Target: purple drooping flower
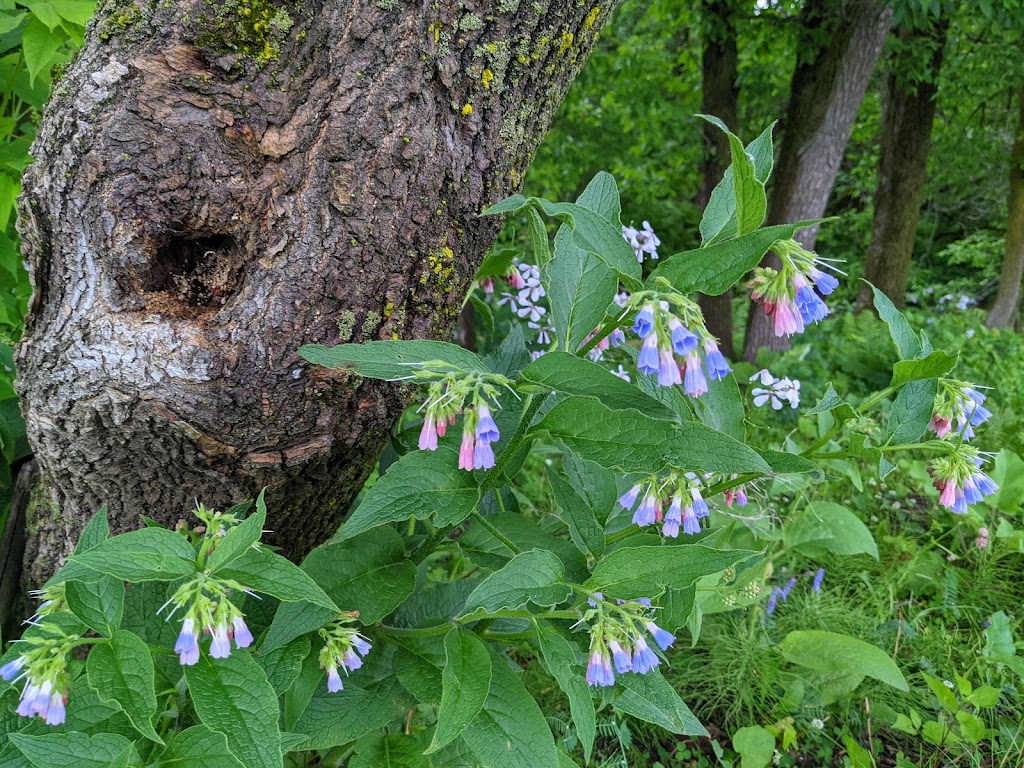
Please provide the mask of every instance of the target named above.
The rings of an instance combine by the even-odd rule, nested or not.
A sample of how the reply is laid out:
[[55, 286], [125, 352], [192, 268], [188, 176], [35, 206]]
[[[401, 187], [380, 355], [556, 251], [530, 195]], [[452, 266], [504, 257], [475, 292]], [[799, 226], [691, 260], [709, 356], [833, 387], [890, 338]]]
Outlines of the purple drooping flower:
[[629, 652], [621, 647], [617, 641], [611, 640], [609, 644], [616, 671], [621, 674], [632, 671], [632, 661]]
[[684, 356], [696, 349], [699, 343], [698, 337], [683, 325], [679, 319], [673, 316], [669, 321], [668, 325], [672, 347], [676, 354]]
[[672, 351], [667, 348], [660, 350], [658, 374], [658, 384], [666, 388], [682, 382], [678, 366], [673, 356]]
[[227, 658], [230, 654], [230, 641], [228, 637], [227, 629], [224, 624], [220, 624], [213, 629], [210, 647], [210, 654], [211, 658]]
[[633, 486], [618, 499], [618, 503], [627, 510], [631, 510], [636, 502], [642, 486], [638, 484]]
[[478, 440], [474, 448], [473, 459], [473, 469], [489, 469], [494, 466], [495, 460], [493, 450], [489, 445]]
[[826, 303], [820, 298], [812, 287], [798, 274], [794, 280], [796, 306], [804, 323], [809, 324], [823, 320], [829, 313], [829, 309]]
[[233, 636], [237, 648], [248, 648], [253, 642], [253, 637], [242, 616], [237, 616], [232, 619]]
[[632, 520], [636, 524], [641, 527], [654, 524], [656, 521], [656, 510], [657, 500], [653, 493], [648, 493], [644, 498], [634, 514]]
[[48, 706], [43, 717], [47, 725], [60, 725], [64, 724], [66, 717], [65, 696], [57, 691], [51, 694]]
[[657, 656], [649, 647], [643, 637], [638, 637], [636, 641], [634, 651], [632, 655], [632, 671], [641, 674], [645, 674], [658, 666], [660, 662]]
[[352, 645], [361, 656], [366, 657], [369, 653], [372, 647], [372, 645], [364, 638], [360, 635], [356, 635], [352, 637]]
[[699, 520], [692, 507], [686, 506], [683, 511], [683, 532], [689, 535], [694, 535], [699, 534], [701, 530]]
[[478, 442], [482, 442], [486, 444], [496, 443], [500, 438], [500, 434], [497, 425], [492, 416], [489, 409], [485, 404], [481, 404], [478, 409], [478, 419], [476, 433], [476, 438]]
[[343, 688], [343, 684], [337, 668], [336, 666], [330, 666], [327, 670], [327, 687], [329, 692], [333, 693], [340, 692]]
[[198, 641], [198, 633], [195, 627], [194, 619], [187, 618], [183, 620], [181, 629], [174, 648], [175, 653], [179, 653], [179, 659], [181, 665], [188, 666], [194, 665], [199, 661], [200, 651]]
[[698, 488], [694, 487], [690, 490], [692, 499], [694, 513], [698, 519], [699, 519], [709, 516], [709, 509]]
[[638, 356], [637, 364], [637, 368], [640, 373], [651, 375], [659, 373], [659, 356], [657, 344], [657, 334], [652, 332], [645, 337]]
[[651, 621], [647, 621], [645, 626], [661, 650], [665, 652], [675, 641], [676, 637], [666, 630], [660, 627]]
[[827, 296], [834, 292], [839, 285], [839, 280], [835, 277], [815, 267], [809, 273], [810, 278], [822, 295]]
[[588, 665], [586, 673], [586, 680], [589, 685], [594, 686], [601, 686], [605, 687], [614, 685], [614, 675], [609, 660], [598, 651], [594, 651], [591, 656]]
[[702, 369], [699, 357], [694, 353], [690, 353], [686, 359], [686, 367], [684, 379], [684, 387], [686, 394], [692, 397], [700, 397], [708, 391], [708, 385]]
[[646, 338], [650, 333], [653, 327], [654, 319], [654, 306], [647, 304], [637, 314], [634, 321], [633, 330], [636, 335], [642, 338]]
[[715, 341], [709, 338], [705, 342], [704, 346], [705, 352], [705, 360], [710, 379], [718, 381], [724, 379], [732, 370], [723, 354], [720, 351]]
[[418, 446], [420, 450], [429, 450], [434, 451], [437, 447], [437, 426], [434, 415], [430, 414], [424, 421], [419, 438]]
[[814, 592], [819, 593], [821, 592], [823, 580], [825, 575], [825, 568], [820, 568], [816, 573], [812, 584], [812, 588]]
[[25, 656], [19, 656], [0, 667], [0, 677], [6, 681], [11, 681], [19, 674], [20, 670], [24, 667], [26, 660]]

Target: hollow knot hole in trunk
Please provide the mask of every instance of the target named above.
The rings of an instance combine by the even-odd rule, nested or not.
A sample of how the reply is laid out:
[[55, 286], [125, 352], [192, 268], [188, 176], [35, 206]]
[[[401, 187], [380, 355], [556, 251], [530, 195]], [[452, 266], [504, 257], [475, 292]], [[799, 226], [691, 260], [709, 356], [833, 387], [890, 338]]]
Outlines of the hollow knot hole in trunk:
[[165, 311], [177, 309], [181, 314], [192, 314], [222, 307], [239, 287], [243, 259], [236, 241], [230, 235], [215, 234], [200, 236], [173, 235], [159, 247], [153, 259], [143, 287], [149, 298], [148, 304]]

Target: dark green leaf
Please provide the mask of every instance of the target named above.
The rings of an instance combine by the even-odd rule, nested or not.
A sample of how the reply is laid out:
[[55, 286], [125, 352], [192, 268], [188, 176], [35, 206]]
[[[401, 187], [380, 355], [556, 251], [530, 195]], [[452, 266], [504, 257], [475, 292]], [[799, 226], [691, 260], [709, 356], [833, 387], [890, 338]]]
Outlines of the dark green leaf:
[[105, 505], [93, 515], [83, 530], [76, 545], [75, 554], [79, 554], [92, 548], [106, 540], [109, 536], [108, 510]]
[[394, 678], [390, 678], [360, 687], [355, 678], [345, 680], [343, 690], [336, 693], [327, 692], [325, 683], [319, 686], [305, 711], [294, 726], [294, 730], [307, 735], [310, 740], [303, 745], [306, 750], [323, 750], [353, 741], [388, 724], [396, 714], [396, 709], [404, 703], [395, 696], [396, 690]]
[[131, 582], [156, 581], [169, 581], [196, 573], [195, 556], [192, 545], [181, 535], [159, 528], [144, 528], [105, 540], [88, 550], [73, 556], [69, 562]]
[[455, 627], [445, 637], [446, 658], [442, 674], [442, 696], [437, 715], [437, 725], [427, 753], [436, 752], [459, 736], [480, 711], [488, 695], [491, 679], [491, 666], [487, 648], [476, 635]]
[[900, 358], [904, 360], [911, 360], [920, 356], [922, 352], [921, 341], [911, 327], [905, 316], [897, 309], [886, 295], [871, 285], [874, 297], [874, 305], [879, 316], [887, 325]]
[[594, 254], [616, 272], [622, 282], [632, 289], [640, 286], [641, 267], [632, 249], [622, 236], [620, 226], [581, 205], [566, 203], [552, 203], [546, 200], [534, 198], [536, 203], [546, 215], [556, 218], [568, 226], [572, 231], [574, 243], [583, 250]]
[[586, 762], [590, 762], [596, 735], [596, 716], [592, 695], [583, 675], [577, 654], [573, 647], [563, 636], [547, 625], [543, 625], [538, 636], [544, 661], [549, 671], [569, 699], [572, 720], [584, 751]]
[[487, 208], [479, 215], [486, 216], [496, 215], [514, 212], [524, 207], [527, 203], [527, 198], [520, 194], [516, 194], [502, 200]]
[[926, 379], [909, 383], [901, 389], [893, 403], [887, 424], [888, 434], [887, 444], [905, 444], [915, 442], [924, 435], [932, 418], [935, 399], [938, 388], [937, 379]]
[[934, 351], [922, 359], [910, 360], [903, 360], [896, 363], [893, 370], [893, 376], [890, 386], [898, 387], [910, 382], [934, 378], [944, 375], [954, 368], [958, 359], [958, 354], [951, 355], [941, 351]]
[[249, 549], [238, 559], [220, 571], [218, 577], [226, 579], [233, 579], [243, 586], [265, 594], [271, 595], [285, 602], [308, 601], [337, 613], [338, 607], [309, 576], [285, 558], [267, 550]]
[[837, 673], [849, 673], [853, 672], [872, 677], [903, 691], [909, 690], [906, 680], [889, 655], [877, 647], [851, 636], [816, 630], [791, 631], [779, 646], [784, 657], [792, 663], [822, 672]]
[[105, 576], [100, 580], [88, 583], [75, 580], [65, 581], [65, 596], [70, 610], [91, 628], [108, 637], [120, 626], [124, 607], [125, 589], [123, 582], [111, 576]]
[[705, 247], [679, 253], [666, 258], [651, 274], [645, 284], [653, 287], [657, 278], [666, 278], [680, 293], [700, 292], [710, 295], [720, 295], [737, 283], [745, 274], [755, 267], [776, 241], [790, 239], [799, 230], [820, 223], [819, 219], [760, 229], [737, 238], [716, 243]]
[[89, 654], [86, 667], [89, 683], [103, 701], [118, 703], [138, 732], [152, 741], [164, 743], [153, 727], [152, 720], [157, 710], [154, 666], [148, 647], [139, 637], [129, 631], [116, 631], [109, 642], [95, 645]]
[[412, 517], [422, 520], [435, 515], [435, 523], [440, 526], [456, 525], [470, 515], [479, 500], [479, 490], [473, 474], [459, 469], [457, 453], [445, 445], [435, 451], [415, 451], [402, 456], [369, 490], [335, 537], [335, 541], [345, 541], [374, 528], [394, 522], [405, 521]]
[[244, 768], [237, 758], [231, 753], [224, 735], [203, 725], [196, 725], [179, 732], [168, 744], [166, 749], [160, 757], [159, 768], [224, 768]]
[[239, 524], [230, 530], [214, 551], [208, 562], [208, 569], [212, 572], [216, 572], [238, 559], [255, 544], [260, 540], [266, 520], [267, 511], [264, 499], [264, 492], [261, 491], [256, 501], [256, 511]]
[[309, 655], [311, 646], [309, 636], [300, 636], [283, 646], [264, 653], [262, 652], [254, 657], [257, 662], [263, 669], [269, 682], [276, 693], [280, 696], [289, 688], [299, 675], [305, 658]]
[[620, 689], [620, 693], [615, 703], [616, 707], [622, 711], [680, 735], [701, 736], [708, 737], [708, 733], [672, 687], [656, 669], [644, 675], [626, 674], [617, 677]]
[[745, 413], [738, 385], [734, 376], [730, 375], [723, 379], [709, 381], [707, 394], [693, 400], [693, 404], [699, 418], [704, 424], [741, 442], [745, 440], [745, 432], [744, 423]]
[[565, 600], [568, 590], [556, 585], [564, 573], [564, 565], [552, 552], [544, 550], [532, 550], [517, 555], [502, 568], [489, 576], [470, 594], [464, 610], [467, 615], [479, 609], [490, 612], [508, 608], [516, 609], [530, 600], [540, 600], [542, 605], [551, 605], [548, 600], [561, 594]]
[[351, 370], [365, 377], [388, 380], [397, 380], [409, 377], [426, 362], [442, 362], [456, 370], [484, 372], [488, 370], [476, 354], [454, 344], [424, 340], [388, 341], [343, 344], [329, 348], [319, 345], [307, 345], [300, 348], [298, 353], [309, 362], [329, 368]]
[[211, 729], [224, 735], [230, 750], [246, 768], [281, 768], [283, 760], [278, 722], [279, 708], [277, 697], [259, 665], [245, 652], [236, 652], [223, 659], [212, 659], [204, 653], [196, 665], [184, 667], [192, 702], [202, 723]]
[[555, 391], [570, 395], [594, 397], [613, 410], [636, 409], [656, 418], [672, 419], [676, 416], [667, 406], [643, 393], [630, 383], [626, 382], [595, 363], [561, 351], [553, 351], [541, 356], [523, 370], [520, 378], [544, 391]]
[[563, 518], [569, 527], [574, 541], [582, 545], [584, 553], [589, 553], [599, 557], [604, 550], [605, 542], [603, 529], [590, 503], [581, 496], [572, 485], [555, 472], [548, 474], [556, 503], [563, 514]]
[[655, 596], [662, 588], [681, 589], [688, 587], [701, 577], [719, 572], [761, 555], [757, 552], [744, 550], [718, 550], [699, 545], [685, 544], [679, 545], [624, 547], [616, 550], [601, 560], [594, 569], [586, 587], [620, 599]]
[[39, 736], [32, 736], [20, 733], [12, 733], [7, 736], [11, 741], [35, 768], [107, 768], [132, 744], [126, 737], [114, 734], [100, 734], [92, 737], [82, 733], [56, 733]]
[[871, 532], [857, 516], [844, 506], [831, 502], [816, 502], [791, 515], [783, 528], [785, 546], [812, 557], [817, 557], [827, 551], [842, 555], [869, 554], [878, 560], [878, 549]]

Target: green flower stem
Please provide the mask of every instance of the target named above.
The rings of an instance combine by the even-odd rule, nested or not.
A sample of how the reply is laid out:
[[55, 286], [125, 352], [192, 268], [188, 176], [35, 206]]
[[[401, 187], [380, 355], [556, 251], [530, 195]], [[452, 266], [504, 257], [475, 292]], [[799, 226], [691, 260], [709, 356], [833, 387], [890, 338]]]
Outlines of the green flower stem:
[[864, 401], [855, 409], [857, 414], [861, 415], [876, 404], [898, 390], [903, 385], [897, 386], [890, 385], [869, 397]]
[[801, 456], [809, 458], [822, 447], [826, 444], [841, 431], [846, 422], [836, 419], [832, 428], [822, 437], [808, 448], [801, 452]]
[[437, 636], [445, 634], [453, 627], [462, 626], [479, 622], [505, 618], [520, 618], [535, 621], [540, 619], [557, 620], [561, 619], [574, 620], [579, 618], [579, 614], [575, 611], [569, 610], [555, 610], [542, 613], [535, 613], [525, 610], [500, 610], [487, 613], [475, 613], [464, 617], [460, 617], [443, 624], [426, 627], [407, 628], [384, 626], [380, 627], [384, 632], [395, 637], [422, 637]]
[[584, 357], [602, 340], [614, 331], [620, 324], [625, 317], [627, 313], [624, 311], [617, 316], [607, 319], [599, 328], [588, 342], [575, 353], [577, 357]]
[[480, 524], [493, 536], [516, 555], [521, 553], [520, 548], [504, 535], [477, 510], [475, 509], [471, 514], [474, 519]]

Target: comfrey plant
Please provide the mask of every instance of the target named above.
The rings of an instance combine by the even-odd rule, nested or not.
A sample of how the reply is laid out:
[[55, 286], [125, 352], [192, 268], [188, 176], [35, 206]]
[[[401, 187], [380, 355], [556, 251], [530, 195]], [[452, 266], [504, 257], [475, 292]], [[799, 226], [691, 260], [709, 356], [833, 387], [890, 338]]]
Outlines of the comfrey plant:
[[[818, 484], [856, 459], [891, 473], [903, 451], [930, 454], [939, 503], [961, 510], [992, 489], [970, 429], [985, 428], [977, 388], [946, 380], [957, 359], [933, 348], [882, 295], [875, 302], [901, 357], [887, 388], [855, 403], [830, 387], [807, 413], [815, 417], [811, 430], [748, 433], [743, 390], [705, 325], [694, 297], [744, 285], [769, 250], [784, 258], [777, 274], [754, 272], [754, 291], [777, 312], [795, 311], [804, 324], [822, 319], [821, 297], [834, 287], [821, 261], [795, 248], [792, 238], [812, 221], [762, 228], [772, 153], [770, 129], [745, 148], [731, 133], [733, 169], [715, 190], [701, 226], [702, 247], [643, 260], [657, 241], [623, 234], [618, 193], [611, 175], [598, 173], [575, 204], [513, 196], [483, 213], [515, 215], [533, 250], [489, 255], [480, 281], [505, 279], [522, 320], [545, 324], [542, 354], [532, 356], [520, 324], [487, 356], [435, 340], [385, 341], [301, 349], [309, 363], [394, 383], [415, 403], [396, 428], [388, 461], [331, 540], [313, 549], [299, 568], [260, 544], [266, 507], [199, 510], [199, 524], [172, 532], [152, 527], [110, 538], [102, 514], [83, 533], [76, 553], [45, 587], [38, 617], [2, 658], [0, 699], [17, 731], [0, 739], [0, 764], [48, 766], [58, 751], [66, 765], [279, 767], [315, 764], [448, 766], [471, 764], [550, 768], [590, 761], [595, 747], [597, 703], [680, 734], [707, 734], [661, 671], [672, 664], [676, 635], [698, 636], [704, 614], [744, 609], [769, 598], [770, 562], [751, 542], [772, 485]], [[561, 756], [547, 721], [517, 670], [525, 658], [567, 694], [580, 753]], [[544, 516], [515, 480], [533, 450], [546, 458]], [[829, 519], [835, 536], [848, 536], [857, 518], [835, 504], [809, 515], [816, 545]], [[780, 401], [799, 408], [795, 381], [782, 388], [760, 381]], [[826, 653], [816, 636], [786, 640], [802, 654]], [[796, 502], [785, 514], [808, 517]], [[939, 436], [921, 441], [933, 421]], [[558, 223], [552, 242], [545, 218]]]

